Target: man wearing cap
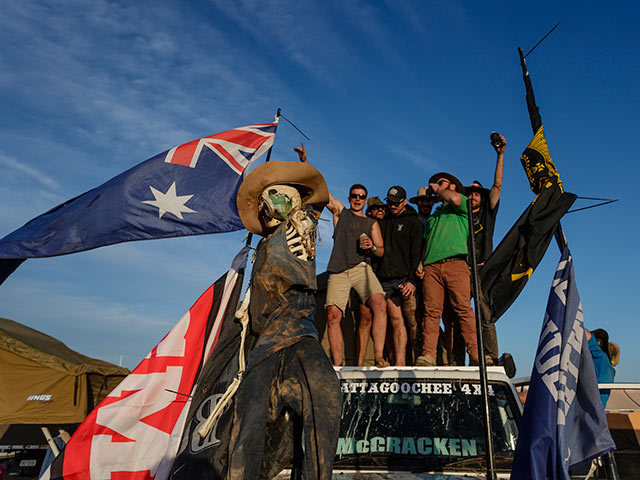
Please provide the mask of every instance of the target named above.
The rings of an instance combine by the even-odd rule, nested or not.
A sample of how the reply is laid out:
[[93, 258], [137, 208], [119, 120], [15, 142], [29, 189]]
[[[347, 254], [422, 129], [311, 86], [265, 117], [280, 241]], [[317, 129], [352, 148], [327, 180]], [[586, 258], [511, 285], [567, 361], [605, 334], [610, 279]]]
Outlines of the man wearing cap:
[[406, 365], [407, 328], [405, 326], [405, 320], [409, 330], [409, 335], [413, 346], [417, 330], [417, 323], [415, 317], [416, 303], [415, 291], [418, 281], [415, 275], [420, 261], [422, 246], [422, 237], [424, 228], [413, 207], [407, 205], [406, 192], [402, 186], [393, 186], [388, 190], [386, 199], [387, 203], [388, 213], [381, 223], [382, 233], [385, 249], [385, 253], [376, 272], [384, 290], [387, 304], [387, 311], [393, 331], [394, 361], [396, 366]]
[[380, 227], [377, 221], [364, 215], [367, 196], [367, 188], [360, 184], [354, 184], [349, 190], [349, 200], [350, 208], [346, 209], [342, 203], [330, 194], [327, 208], [333, 213], [334, 233], [334, 245], [327, 268], [329, 275], [326, 300], [327, 320], [327, 332], [333, 363], [337, 367], [344, 363], [344, 344], [341, 326], [343, 315], [348, 303], [351, 289], [355, 289], [361, 300], [371, 308], [373, 317], [372, 324], [361, 321], [358, 327], [358, 364], [363, 366], [370, 333], [373, 337], [375, 364], [381, 368], [389, 365], [384, 359], [383, 354], [387, 318], [383, 290], [371, 267], [371, 259], [383, 257], [384, 249]]
[[476, 337], [475, 316], [471, 307], [470, 272], [467, 264], [468, 248], [468, 218], [467, 201], [461, 182], [453, 175], [442, 172], [433, 175], [429, 181], [431, 189], [442, 203], [427, 220], [425, 228], [425, 251], [422, 263], [418, 270], [419, 275], [423, 277], [423, 288], [425, 313], [423, 318], [424, 338], [422, 353], [416, 361], [417, 365], [427, 366], [436, 365], [436, 352], [440, 321], [443, 311], [445, 298], [448, 294], [451, 307], [459, 322], [462, 334], [470, 359], [470, 364], [478, 364], [478, 350]]
[[377, 220], [381, 220], [385, 217], [387, 209], [386, 204], [380, 200], [381, 199], [377, 196], [371, 197], [367, 200], [366, 216]]
[[[368, 340], [371, 334], [372, 318], [372, 309], [365, 303], [360, 303], [359, 310], [359, 318], [358, 335], [359, 339], [358, 348], [358, 364], [363, 366], [368, 344]], [[386, 216], [386, 204], [380, 200], [378, 196], [368, 198], [366, 212], [367, 217], [380, 221]], [[371, 257], [371, 266], [374, 272], [375, 272], [380, 261], [379, 257]], [[389, 363], [385, 360], [377, 366]], [[383, 305], [386, 309], [386, 304]]]

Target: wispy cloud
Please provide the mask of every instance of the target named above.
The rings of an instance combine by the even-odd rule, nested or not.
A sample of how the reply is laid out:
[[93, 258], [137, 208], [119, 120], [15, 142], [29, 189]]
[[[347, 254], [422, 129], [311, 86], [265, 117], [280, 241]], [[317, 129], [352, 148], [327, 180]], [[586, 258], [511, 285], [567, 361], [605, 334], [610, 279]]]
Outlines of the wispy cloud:
[[0, 153], [0, 166], [4, 167], [5, 180], [9, 176], [16, 175], [20, 177], [25, 177], [38, 183], [42, 186], [51, 190], [60, 190], [60, 185], [55, 180], [46, 175], [41, 171], [24, 163], [20, 162], [14, 158]]
[[348, 2], [336, 2], [336, 6], [344, 17], [356, 30], [364, 34], [364, 38], [368, 38], [370, 46], [380, 52], [380, 62], [386, 64], [390, 68], [400, 68], [403, 75], [412, 74], [410, 66], [404, 62], [403, 57], [400, 50], [404, 48], [404, 41], [393, 35], [388, 25], [390, 21], [396, 21], [395, 15], [381, 5], [372, 2], [362, 1], [352, 1]]
[[412, 148], [403, 144], [387, 144], [386, 149], [390, 154], [390, 158], [395, 159], [389, 163], [396, 164], [403, 164], [407, 162], [411, 165], [405, 168], [415, 171], [416, 168], [425, 173], [434, 172], [440, 168], [440, 162], [425, 148]]
[[[234, 61], [241, 54], [221, 31], [210, 24], [194, 23], [190, 29], [177, 29], [175, 19], [185, 15], [179, 4], [120, 4], [98, 1], [77, 2], [71, 15], [68, 4], [42, 4], [38, 2], [18, 2], [7, 6], [0, 22], [1, 38], [6, 39], [2, 62], [13, 67], [3, 71], [2, 84], [42, 113], [58, 119], [73, 115], [86, 119], [70, 133], [117, 151], [119, 146], [131, 141], [140, 146], [172, 146], [177, 142], [189, 140], [195, 135], [213, 133], [218, 128], [229, 128], [228, 118], [236, 118], [246, 113], [270, 107], [270, 95], [255, 86], [262, 83], [274, 89], [284, 88], [267, 64], [256, 55], [255, 64], [242, 66]], [[31, 67], [34, 63], [39, 65], [38, 70]]]
[[289, 62], [304, 69], [311, 77], [325, 85], [329, 85], [340, 90], [341, 86], [339, 71], [341, 64], [349, 59], [353, 59], [347, 39], [335, 28], [332, 13], [324, 4], [313, 2], [282, 2], [275, 0], [260, 1], [246, 0], [231, 2], [220, 0], [212, 0], [213, 4], [229, 18], [233, 20], [239, 28], [255, 42], [264, 53], [270, 57], [271, 61], [285, 69], [289, 69]]

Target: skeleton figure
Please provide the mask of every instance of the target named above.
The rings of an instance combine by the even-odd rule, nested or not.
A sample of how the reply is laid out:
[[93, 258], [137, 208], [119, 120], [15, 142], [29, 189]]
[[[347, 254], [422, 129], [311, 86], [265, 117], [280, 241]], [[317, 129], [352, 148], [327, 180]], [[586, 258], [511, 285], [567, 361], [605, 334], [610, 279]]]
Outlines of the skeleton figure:
[[330, 362], [319, 343], [317, 331], [314, 326], [316, 281], [315, 274], [315, 243], [317, 212], [305, 208], [299, 189], [291, 185], [276, 183], [263, 188], [258, 198], [258, 214], [264, 237], [257, 246], [251, 281], [251, 298], [249, 306], [250, 327], [257, 340], [247, 359], [246, 371], [236, 393], [233, 424], [230, 441], [228, 479], [244, 479], [249, 480], [271, 478], [290, 463], [306, 480], [330, 479], [336, 447], [341, 409], [341, 397], [339, 383]]
[[316, 225], [310, 217], [311, 213], [302, 210], [300, 194], [295, 187], [288, 185], [271, 185], [264, 190], [260, 197], [259, 204], [259, 211], [265, 225], [269, 228], [273, 228], [288, 220], [288, 226], [286, 232], [287, 245], [292, 253], [302, 260], [311, 261], [315, 259], [315, 235]]

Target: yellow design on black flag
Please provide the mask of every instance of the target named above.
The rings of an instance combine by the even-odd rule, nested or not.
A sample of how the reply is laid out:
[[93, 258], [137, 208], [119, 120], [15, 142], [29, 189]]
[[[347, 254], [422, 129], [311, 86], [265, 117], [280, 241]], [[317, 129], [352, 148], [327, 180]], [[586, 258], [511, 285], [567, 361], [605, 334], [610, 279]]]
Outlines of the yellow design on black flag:
[[[576, 194], [563, 192], [553, 178], [548, 178], [542, 191], [531, 203], [493, 252], [479, 272], [482, 291], [481, 307], [485, 316], [494, 322], [508, 309], [518, 296], [542, 259], [562, 217], [568, 210], [575, 200]], [[555, 179], [559, 180], [556, 173]]]
[[521, 156], [521, 161], [530, 183], [531, 189], [536, 195], [540, 193], [550, 183], [558, 186], [562, 192], [562, 183], [560, 179], [554, 163], [550, 156], [544, 132], [544, 127], [540, 126], [533, 138]]

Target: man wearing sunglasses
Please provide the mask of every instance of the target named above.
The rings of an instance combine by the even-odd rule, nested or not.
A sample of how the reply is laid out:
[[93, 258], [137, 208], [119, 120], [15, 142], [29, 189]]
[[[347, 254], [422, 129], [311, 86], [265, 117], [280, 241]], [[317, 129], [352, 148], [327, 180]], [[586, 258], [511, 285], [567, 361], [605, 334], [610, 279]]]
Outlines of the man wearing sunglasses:
[[[429, 181], [429, 187], [442, 203], [427, 220], [425, 228], [425, 254], [417, 273], [423, 277], [423, 288], [425, 313], [423, 318], [424, 336], [422, 355], [417, 358], [416, 365], [431, 366], [436, 364], [436, 352], [440, 322], [447, 297], [458, 322], [470, 359], [470, 365], [478, 364], [478, 352], [474, 312], [471, 307], [470, 274], [467, 262], [468, 250], [467, 240], [469, 235], [467, 201], [461, 182], [453, 175], [443, 172], [433, 175]], [[448, 348], [451, 352], [451, 325], [445, 325], [445, 337], [448, 341]]]
[[407, 327], [412, 347], [415, 345], [417, 326], [415, 315], [416, 307], [415, 289], [419, 282], [415, 275], [421, 259], [423, 226], [417, 215], [415, 209], [407, 204], [406, 191], [402, 186], [393, 186], [388, 190], [386, 198], [388, 213], [382, 221], [381, 227], [385, 249], [385, 254], [376, 272], [385, 292], [387, 307], [387, 313], [392, 327], [394, 350], [394, 365], [399, 366], [405, 365], [407, 358], [412, 362], [413, 347], [408, 356], [406, 351], [407, 343]]
[[358, 327], [358, 365], [364, 365], [366, 350], [369, 340], [369, 335], [373, 336], [375, 363], [377, 367], [385, 367], [389, 365], [384, 359], [383, 354], [387, 318], [383, 290], [371, 266], [372, 257], [381, 258], [384, 253], [383, 241], [379, 225], [377, 221], [364, 215], [364, 208], [367, 203], [367, 188], [360, 184], [355, 184], [349, 190], [349, 209], [329, 193], [330, 199], [327, 208], [333, 213], [334, 231], [334, 244], [327, 270], [330, 274], [327, 287], [326, 307], [327, 311], [327, 331], [333, 364], [338, 366], [344, 363], [344, 346], [341, 323], [350, 295], [351, 288], [355, 289], [361, 300], [371, 308], [373, 319], [372, 324], [361, 321]]

